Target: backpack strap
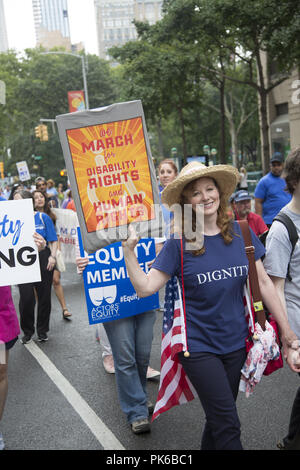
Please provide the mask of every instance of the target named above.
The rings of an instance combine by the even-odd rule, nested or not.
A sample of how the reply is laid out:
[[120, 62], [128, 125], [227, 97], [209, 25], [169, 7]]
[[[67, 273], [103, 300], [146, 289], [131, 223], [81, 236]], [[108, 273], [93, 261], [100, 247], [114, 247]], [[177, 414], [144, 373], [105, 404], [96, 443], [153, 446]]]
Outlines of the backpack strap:
[[279, 212], [276, 216], [273, 221], [275, 220], [280, 222], [286, 227], [292, 247], [291, 255], [290, 256], [290, 260], [288, 264], [287, 275], [287, 279], [292, 282], [292, 278], [290, 274], [290, 262], [296, 245], [299, 238], [297, 230], [295, 226], [295, 225], [291, 219], [287, 214], [283, 212]]

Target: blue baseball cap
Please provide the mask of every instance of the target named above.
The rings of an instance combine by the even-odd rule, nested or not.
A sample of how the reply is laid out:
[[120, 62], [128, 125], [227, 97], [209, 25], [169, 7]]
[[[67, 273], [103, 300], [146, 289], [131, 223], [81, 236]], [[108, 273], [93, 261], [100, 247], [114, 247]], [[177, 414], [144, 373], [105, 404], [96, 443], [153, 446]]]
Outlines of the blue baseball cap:
[[251, 196], [248, 191], [244, 190], [241, 190], [237, 192], [234, 197], [234, 202], [240, 202], [246, 200], [251, 200]]
[[284, 162], [284, 158], [282, 154], [279, 152], [275, 152], [272, 156], [270, 162], [270, 163], [274, 162], [278, 162], [282, 163]]

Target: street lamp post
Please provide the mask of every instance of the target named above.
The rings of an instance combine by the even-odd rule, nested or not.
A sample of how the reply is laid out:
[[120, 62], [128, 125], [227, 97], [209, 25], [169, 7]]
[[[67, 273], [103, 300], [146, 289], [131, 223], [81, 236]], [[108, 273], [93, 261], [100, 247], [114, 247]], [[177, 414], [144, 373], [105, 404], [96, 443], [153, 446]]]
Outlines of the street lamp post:
[[216, 158], [217, 150], [214, 148], [211, 149], [211, 154], [213, 157], [213, 163], [215, 166], [216, 160]]
[[85, 65], [84, 60], [84, 56], [72, 53], [60, 51], [51, 51], [49, 52], [42, 52], [41, 54], [45, 55], [50, 54], [57, 54], [70, 55], [81, 59], [82, 63], [82, 69], [83, 81], [84, 91], [85, 97], [86, 109], [89, 109], [89, 103], [88, 94], [87, 83]]

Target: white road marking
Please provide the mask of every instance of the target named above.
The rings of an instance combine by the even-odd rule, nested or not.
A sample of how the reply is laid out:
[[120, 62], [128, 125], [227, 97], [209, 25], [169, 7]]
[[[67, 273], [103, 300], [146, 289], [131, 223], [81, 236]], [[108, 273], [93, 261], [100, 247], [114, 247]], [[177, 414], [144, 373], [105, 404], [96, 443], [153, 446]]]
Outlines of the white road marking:
[[58, 388], [91, 431], [104, 449], [105, 450], [126, 450], [123, 446], [109, 429], [91, 408], [71, 384], [61, 373], [42, 350], [33, 342], [24, 345], [34, 357], [43, 369]]

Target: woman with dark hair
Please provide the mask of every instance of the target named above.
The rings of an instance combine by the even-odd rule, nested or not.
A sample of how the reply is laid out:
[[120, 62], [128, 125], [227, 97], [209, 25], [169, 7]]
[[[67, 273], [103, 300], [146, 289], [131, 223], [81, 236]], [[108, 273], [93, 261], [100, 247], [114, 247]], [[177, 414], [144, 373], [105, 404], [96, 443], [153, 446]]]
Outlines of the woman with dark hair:
[[[182, 208], [181, 231], [166, 241], [151, 269], [147, 274], [139, 266], [134, 250], [138, 240], [133, 229], [127, 241], [122, 242], [127, 271], [138, 296], [147, 297], [162, 288], [171, 277], [177, 275], [181, 288], [184, 281], [184, 288], [186, 335], [186, 351], [177, 353], [177, 357], [199, 397], [206, 415], [206, 424], [202, 438], [202, 450], [241, 450], [240, 425], [235, 402], [238, 392], [242, 368], [246, 358], [246, 340], [248, 332], [243, 299], [244, 286], [247, 280], [248, 270], [248, 261], [245, 250], [243, 237], [238, 223], [231, 220], [227, 214], [228, 201], [236, 186], [238, 179], [238, 172], [234, 167], [223, 165], [208, 167], [197, 162], [193, 162], [184, 167], [177, 178], [167, 185], [162, 194], [162, 203], [171, 206], [180, 204]], [[264, 253], [264, 247], [251, 230], [260, 288], [264, 302], [273, 315], [279, 326], [283, 345], [288, 354], [289, 365], [296, 372], [299, 368], [291, 363], [291, 345], [296, 336], [290, 328], [273, 284], [265, 272], [260, 258]], [[197, 227], [196, 217], [193, 218], [194, 239], [191, 240], [190, 221], [186, 223], [184, 210], [187, 203], [194, 216], [201, 205], [203, 212], [203, 223]]]
[[[69, 311], [67, 307], [63, 289], [60, 280], [61, 275], [55, 263], [53, 274], [53, 285], [56, 296], [61, 306], [62, 310], [62, 317], [66, 320], [70, 320], [72, 315]], [[35, 208], [39, 212], [47, 214], [52, 220], [55, 227], [56, 221], [56, 214], [52, 211], [50, 206], [48, 202], [48, 196], [43, 192], [37, 190], [33, 192], [33, 196], [36, 199]], [[57, 249], [60, 249], [60, 243], [58, 239], [57, 244]]]
[[[53, 221], [46, 212], [48, 207], [46, 197], [42, 191], [34, 191], [32, 195], [35, 212], [34, 216], [35, 220], [36, 232], [42, 236], [46, 242], [46, 246], [39, 253], [39, 257], [41, 273], [41, 281], [39, 282], [24, 284], [19, 284], [20, 298], [19, 306], [20, 314], [20, 322], [24, 335], [20, 342], [25, 344], [30, 342], [35, 331], [34, 320], [34, 313], [36, 301], [35, 294], [36, 290], [38, 308], [37, 311], [37, 321], [36, 328], [39, 342], [48, 340], [47, 332], [49, 331], [49, 324], [51, 309], [51, 291], [53, 276], [53, 271], [56, 261], [57, 237]], [[28, 192], [21, 191], [15, 195], [15, 199], [29, 197]], [[39, 210], [44, 208], [45, 212]]]
[[18, 191], [19, 191], [23, 189], [23, 184], [21, 183], [18, 183], [14, 184], [11, 190], [8, 200], [13, 200], [14, 198], [14, 194]]

